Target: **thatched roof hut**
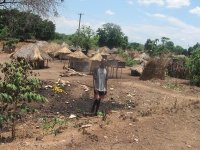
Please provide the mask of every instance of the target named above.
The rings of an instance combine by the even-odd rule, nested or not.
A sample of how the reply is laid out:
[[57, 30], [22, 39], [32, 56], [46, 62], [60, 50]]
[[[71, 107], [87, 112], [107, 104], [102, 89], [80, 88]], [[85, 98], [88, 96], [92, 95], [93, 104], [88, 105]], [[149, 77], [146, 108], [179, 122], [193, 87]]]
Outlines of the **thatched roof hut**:
[[60, 45], [56, 43], [50, 43], [40, 48], [43, 50], [47, 53], [51, 55], [52, 55], [57, 51], [60, 49], [61, 49], [61, 45]]
[[108, 47], [104, 46], [105, 47], [100, 47], [98, 50], [98, 52], [103, 53], [109, 53], [110, 49]]
[[88, 50], [87, 56], [89, 57], [93, 57], [97, 52], [96, 50], [92, 49], [93, 50]]
[[102, 56], [100, 53], [96, 53], [92, 58], [89, 59], [92, 61], [101, 61], [103, 57]]
[[91, 62], [90, 67], [90, 74], [92, 74], [94, 70], [98, 65], [99, 67], [99, 63], [102, 59], [103, 58], [101, 54], [100, 53], [96, 53], [91, 59], [90, 57]]
[[31, 44], [24, 46], [20, 49], [17, 51], [13, 53], [12, 53], [10, 57], [16, 59], [24, 59], [29, 62], [34, 63], [33, 67], [38, 68], [43, 68], [44, 66], [44, 61], [47, 60], [47, 61], [52, 59], [49, 55], [42, 50], [35, 44]]
[[88, 57], [80, 50], [82, 49], [77, 49], [76, 51], [68, 55], [70, 58], [79, 59], [88, 59]]
[[61, 59], [65, 58], [65, 57], [71, 53], [72, 52], [68, 49], [70, 48], [64, 47], [63, 47], [54, 53], [54, 57], [59, 57]]
[[84, 72], [85, 72], [89, 71], [89, 67], [90, 65], [88, 57], [80, 50], [82, 49], [77, 49], [76, 51], [68, 55], [69, 57], [69, 67], [77, 71]]
[[118, 53], [118, 49], [116, 48], [112, 48], [111, 51], [110, 49], [108, 53], [111, 54], [117, 54]]

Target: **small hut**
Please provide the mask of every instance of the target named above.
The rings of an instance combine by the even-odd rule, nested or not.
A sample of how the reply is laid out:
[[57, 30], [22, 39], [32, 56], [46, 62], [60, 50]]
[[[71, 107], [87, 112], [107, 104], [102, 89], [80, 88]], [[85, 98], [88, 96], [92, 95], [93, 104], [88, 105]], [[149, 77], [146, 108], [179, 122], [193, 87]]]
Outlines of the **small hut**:
[[90, 67], [89, 63], [90, 64], [88, 60], [88, 57], [80, 50], [82, 49], [77, 49], [76, 51], [68, 55], [69, 57], [69, 67], [77, 71], [81, 72], [85, 72], [89, 71], [89, 65]]
[[108, 47], [104, 46], [105, 47], [102, 47], [98, 49], [98, 53], [100, 53], [101, 54], [103, 58], [107, 59], [107, 58], [110, 54], [109, 53], [110, 49]]
[[52, 59], [48, 54], [38, 48], [40, 47], [35, 44], [30, 44], [26, 46], [23, 46], [22, 48], [15, 52], [11, 54], [11, 58], [18, 59], [24, 59], [31, 64], [33, 68], [38, 69], [44, 68], [45, 66], [45, 60], [46, 62], [46, 66], [48, 66], [48, 61]]
[[40, 48], [47, 53], [52, 57], [54, 57], [54, 53], [60, 49], [61, 49], [61, 45], [60, 45], [56, 43], [50, 43], [46, 45], [45, 45], [42, 47]]
[[92, 57], [98, 52], [94, 49], [90, 50], [89, 49], [87, 55], [88, 57]]
[[91, 62], [90, 67], [90, 74], [92, 74], [94, 69], [97, 67], [98, 67], [99, 64], [103, 57], [102, 56], [100, 53], [96, 53], [91, 59], [90, 57]]
[[108, 53], [111, 54], [117, 54], [118, 53], [118, 49], [116, 48], [112, 48], [111, 51], [110, 49]]
[[54, 57], [58, 57], [60, 60], [67, 59], [68, 59], [68, 55], [72, 52], [66, 47], [62, 47], [62, 48], [55, 52], [54, 53]]

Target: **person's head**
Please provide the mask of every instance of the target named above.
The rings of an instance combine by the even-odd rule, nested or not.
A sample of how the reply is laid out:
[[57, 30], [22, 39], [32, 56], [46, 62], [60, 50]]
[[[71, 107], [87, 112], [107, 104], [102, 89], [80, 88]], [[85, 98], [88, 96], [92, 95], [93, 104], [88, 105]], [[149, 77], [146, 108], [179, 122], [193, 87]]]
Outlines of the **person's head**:
[[100, 62], [100, 67], [102, 68], [106, 67], [106, 59], [104, 58], [102, 58]]

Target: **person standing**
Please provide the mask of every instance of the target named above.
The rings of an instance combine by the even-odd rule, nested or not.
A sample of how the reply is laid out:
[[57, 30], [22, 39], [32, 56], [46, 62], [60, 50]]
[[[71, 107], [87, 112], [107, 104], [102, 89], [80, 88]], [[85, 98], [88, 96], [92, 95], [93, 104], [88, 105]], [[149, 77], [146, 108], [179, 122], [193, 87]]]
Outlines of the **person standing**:
[[107, 92], [107, 87], [108, 73], [106, 67], [106, 59], [103, 58], [100, 62], [100, 63], [99, 67], [95, 68], [93, 74], [93, 79], [94, 95], [94, 101], [93, 103], [91, 112], [95, 114], [96, 115], [97, 115], [100, 105], [101, 100], [106, 96]]

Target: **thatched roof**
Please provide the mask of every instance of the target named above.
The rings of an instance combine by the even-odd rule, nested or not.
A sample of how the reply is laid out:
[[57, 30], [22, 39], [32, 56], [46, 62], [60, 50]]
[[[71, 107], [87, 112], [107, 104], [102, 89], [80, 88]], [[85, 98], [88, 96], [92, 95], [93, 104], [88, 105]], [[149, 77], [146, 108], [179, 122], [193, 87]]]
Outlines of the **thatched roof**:
[[122, 57], [116, 54], [111, 54], [113, 55], [108, 56], [108, 60], [116, 60], [121, 62], [125, 62], [125, 59]]
[[64, 47], [70, 48], [69, 47], [69, 45], [67, 43], [63, 42], [61, 46]]
[[61, 50], [61, 45], [60, 45], [56, 43], [50, 43], [42, 47], [42, 51], [43, 50], [48, 53], [53, 53], [59, 50], [60, 48]]
[[92, 61], [101, 61], [102, 59], [102, 55], [100, 53], [96, 53], [92, 58], [89, 59]]
[[98, 52], [103, 53], [109, 53], [110, 49], [108, 47], [104, 46], [105, 47], [100, 47], [98, 50]]
[[54, 53], [54, 56], [57, 56], [61, 54], [70, 54], [72, 52], [66, 47], [64, 47], [60, 49]]
[[118, 55], [115, 55], [117, 56], [113, 59], [121, 62], [125, 62], [125, 59], [122, 57]]
[[24, 46], [20, 49], [11, 55], [11, 58], [23, 58], [27, 60], [50, 60], [52, 59], [48, 54], [38, 48], [40, 47], [35, 44], [30, 44], [26, 46]]
[[39, 47], [43, 47], [47, 45], [49, 43], [45, 41], [37, 41], [36, 43]]
[[88, 59], [88, 57], [80, 50], [82, 49], [77, 49], [76, 51], [68, 55], [69, 57], [79, 59]]
[[90, 54], [96, 54], [98, 52], [94, 49], [88, 50], [88, 54], [87, 52], [88, 56]]

